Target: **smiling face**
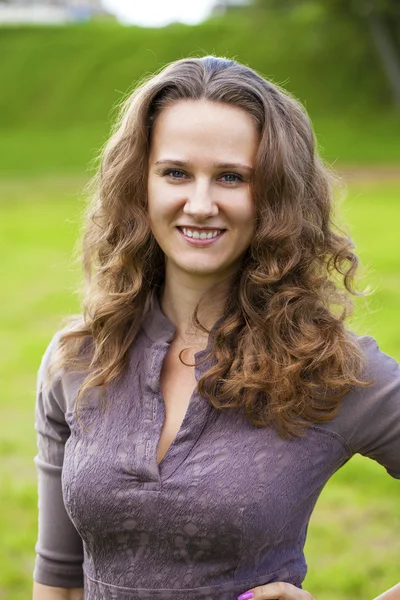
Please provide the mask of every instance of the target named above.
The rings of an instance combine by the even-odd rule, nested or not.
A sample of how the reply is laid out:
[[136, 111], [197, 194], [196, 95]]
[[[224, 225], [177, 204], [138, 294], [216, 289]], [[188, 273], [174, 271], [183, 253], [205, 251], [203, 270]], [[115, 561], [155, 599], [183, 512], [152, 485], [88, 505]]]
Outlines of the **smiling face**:
[[251, 242], [255, 228], [255, 209], [250, 185], [259, 138], [256, 124], [248, 113], [231, 105], [201, 100], [180, 100], [162, 111], [154, 126], [150, 151], [148, 182], [148, 213], [152, 233], [166, 256], [166, 276], [177, 275], [180, 270], [196, 278], [206, 278], [216, 283], [224, 278], [233, 274], [240, 266], [241, 258]]

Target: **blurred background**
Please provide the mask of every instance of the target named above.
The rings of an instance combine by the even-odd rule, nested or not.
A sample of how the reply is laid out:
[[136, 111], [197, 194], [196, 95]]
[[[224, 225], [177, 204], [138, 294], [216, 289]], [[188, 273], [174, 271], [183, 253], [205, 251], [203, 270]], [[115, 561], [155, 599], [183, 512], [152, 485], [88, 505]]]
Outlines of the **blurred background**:
[[[397, 231], [400, 221], [400, 3], [396, 0], [147, 0], [143, 3], [132, 0], [0, 0], [0, 242], [2, 297], [0, 316], [1, 331], [0, 462], [0, 599], [21, 600], [31, 597], [37, 526], [34, 413], [36, 376], [42, 354], [64, 316], [79, 311], [79, 298], [74, 292], [82, 276], [72, 257], [85, 203], [83, 189], [94, 170], [98, 153], [107, 138], [119, 103], [141, 78], [177, 58], [210, 54], [236, 58], [287, 89], [306, 106], [314, 125], [321, 154], [340, 174], [349, 191], [337, 214], [353, 237], [363, 268], [359, 288], [370, 285], [374, 292], [367, 300], [357, 300], [355, 314], [349, 325], [356, 333], [374, 335], [383, 351], [400, 360], [400, 332], [397, 321], [400, 298], [400, 255]], [[373, 461], [356, 456], [329, 481], [312, 516], [306, 550], [309, 572], [304, 586], [319, 600], [370, 600], [399, 581], [400, 533], [400, 493], [398, 483]]]

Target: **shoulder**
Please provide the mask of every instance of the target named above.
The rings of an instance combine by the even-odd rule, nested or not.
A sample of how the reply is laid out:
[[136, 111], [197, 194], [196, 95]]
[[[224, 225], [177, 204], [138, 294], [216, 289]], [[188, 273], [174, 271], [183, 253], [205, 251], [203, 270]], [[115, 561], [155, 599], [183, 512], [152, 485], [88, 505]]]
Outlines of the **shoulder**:
[[70, 324], [54, 332], [48, 343], [42, 356], [38, 371], [37, 384], [37, 393], [43, 397], [47, 403], [51, 403], [55, 409], [64, 413], [73, 410], [74, 402], [79, 388], [86, 374], [84, 373], [68, 373], [59, 360], [61, 357], [61, 346], [63, 335], [72, 329]]
[[54, 364], [60, 349], [62, 335], [68, 328], [64, 328], [56, 331], [52, 336], [46, 346], [40, 362], [38, 373], [41, 384], [45, 387], [49, 385], [54, 385], [58, 379], [62, 376], [62, 369], [58, 368], [50, 375], [49, 371], [50, 367]]
[[353, 400], [365, 403], [383, 400], [383, 396], [377, 392], [382, 391], [382, 386], [386, 387], [390, 381], [392, 385], [398, 383], [398, 379], [400, 372], [400, 367], [397, 360], [383, 351], [374, 337], [367, 335], [361, 337], [351, 332], [351, 335], [358, 343], [363, 355], [364, 363], [360, 378], [365, 381], [371, 381], [372, 385], [366, 387], [356, 386], [350, 391], [346, 398], [348, 403]]
[[354, 453], [360, 453], [376, 460], [382, 464], [390, 471], [400, 477], [400, 366], [396, 360], [381, 350], [376, 340], [370, 336], [357, 337], [362, 349], [365, 361], [361, 379], [373, 382], [368, 387], [354, 386], [345, 396], [336, 417], [328, 423], [324, 424], [324, 428], [331, 430], [341, 436]]
[[360, 337], [356, 336], [358, 340], [364, 356], [364, 365], [361, 379], [373, 382], [370, 386], [365, 387], [357, 386], [350, 391], [345, 398], [344, 405], [344, 409], [352, 407], [361, 414], [365, 411], [376, 410], [380, 411], [399, 405], [400, 399], [400, 366], [396, 359], [381, 350], [377, 341], [371, 336], [364, 336]]
[[[357, 337], [364, 355], [364, 365], [361, 379], [373, 382], [367, 387], [357, 386], [353, 387], [344, 398], [337, 420], [343, 432], [351, 438], [355, 438], [354, 434], [359, 426], [368, 431], [373, 431], [385, 420], [391, 420], [400, 417], [400, 368], [398, 362], [392, 357], [382, 351], [374, 338], [370, 336]], [[375, 417], [379, 418], [377, 422], [370, 421]]]

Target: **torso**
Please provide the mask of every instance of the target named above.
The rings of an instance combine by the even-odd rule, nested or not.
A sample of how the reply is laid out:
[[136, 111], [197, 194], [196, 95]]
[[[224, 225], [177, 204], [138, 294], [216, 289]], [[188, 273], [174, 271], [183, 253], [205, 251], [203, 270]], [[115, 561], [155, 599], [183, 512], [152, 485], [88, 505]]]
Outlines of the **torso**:
[[[159, 464], [165, 455], [177, 434], [182, 424], [193, 392], [197, 384], [194, 367], [189, 367], [182, 364], [178, 358], [179, 354], [183, 347], [176, 347], [173, 342], [164, 360], [160, 380], [160, 384], [164, 399], [166, 414], [159, 441], [157, 448], [157, 463]], [[185, 362], [193, 364], [193, 352], [188, 351], [183, 353], [182, 358]]]

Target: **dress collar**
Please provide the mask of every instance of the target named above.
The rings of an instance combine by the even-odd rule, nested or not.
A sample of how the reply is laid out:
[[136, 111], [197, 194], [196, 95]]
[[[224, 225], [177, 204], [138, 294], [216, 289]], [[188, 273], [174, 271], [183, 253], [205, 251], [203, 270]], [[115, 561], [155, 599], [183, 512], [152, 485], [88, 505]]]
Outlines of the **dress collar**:
[[[142, 327], [148, 338], [154, 342], [171, 342], [176, 332], [175, 326], [166, 315], [162, 312], [158, 298], [155, 289], [149, 295], [146, 302], [144, 315], [142, 321]], [[212, 337], [218, 327], [223, 320], [224, 317], [220, 317], [214, 325], [209, 336], [207, 347], [208, 350], [211, 345]]]
[[176, 332], [176, 328], [166, 315], [162, 312], [158, 298], [155, 289], [148, 296], [145, 307], [145, 311], [142, 322], [142, 326], [147, 336], [154, 342], [170, 342], [173, 338]]

